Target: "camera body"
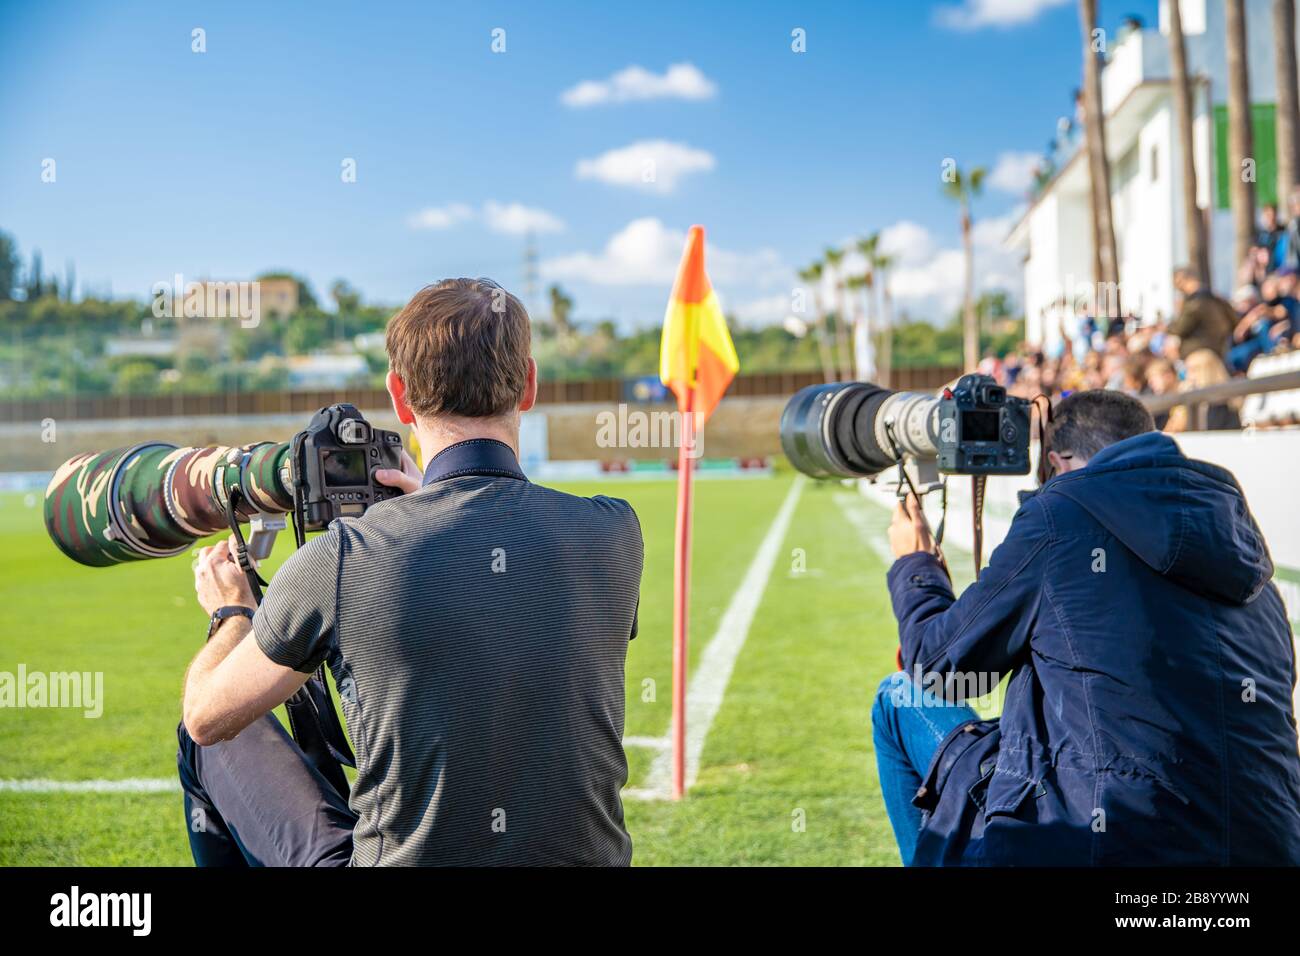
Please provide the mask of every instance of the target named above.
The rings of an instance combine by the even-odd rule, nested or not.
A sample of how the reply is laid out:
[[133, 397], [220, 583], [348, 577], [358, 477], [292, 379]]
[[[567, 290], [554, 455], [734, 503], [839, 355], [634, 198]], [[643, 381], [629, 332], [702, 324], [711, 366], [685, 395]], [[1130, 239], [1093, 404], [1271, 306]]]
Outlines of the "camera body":
[[292, 444], [292, 482], [303, 531], [319, 531], [336, 518], [361, 515], [373, 504], [402, 495], [401, 489], [379, 484], [372, 475], [379, 468], [400, 469], [403, 444], [399, 433], [372, 427], [352, 404], [340, 403], [320, 409], [311, 419], [306, 429], [294, 436]]
[[938, 403], [938, 439], [936, 443], [938, 470], [945, 473], [968, 475], [1020, 475], [1029, 473], [1030, 401], [1010, 395], [988, 375], [969, 374], [961, 377], [951, 388], [945, 389]]

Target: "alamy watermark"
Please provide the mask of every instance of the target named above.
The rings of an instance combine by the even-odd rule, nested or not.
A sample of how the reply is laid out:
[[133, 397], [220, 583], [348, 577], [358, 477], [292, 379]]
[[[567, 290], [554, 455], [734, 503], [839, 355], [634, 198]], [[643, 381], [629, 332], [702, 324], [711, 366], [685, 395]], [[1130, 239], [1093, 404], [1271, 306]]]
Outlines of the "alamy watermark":
[[152, 313], [157, 318], [204, 318], [213, 319], [238, 318], [242, 327], [252, 329], [261, 323], [261, 294], [259, 281], [209, 281], [185, 282], [182, 274], [176, 273], [171, 282], [159, 281], [152, 286]]
[[16, 672], [0, 671], [0, 708], [54, 708], [81, 709], [87, 719], [97, 719], [103, 714], [103, 672], [29, 672], [25, 664], [19, 664]]
[[605, 410], [596, 415], [597, 432], [596, 445], [601, 448], [684, 448], [688, 458], [697, 459], [703, 455], [703, 446], [700, 414], [665, 410], [648, 411], [630, 408], [626, 403], [620, 403], [616, 410]]
[[1095, 281], [1080, 279], [1071, 274], [1066, 274], [1063, 286], [1063, 299], [1076, 309], [1081, 309], [1087, 314], [1095, 317], [1116, 318], [1123, 318], [1123, 303], [1137, 301], [1127, 293], [1124, 281], [1116, 282]]
[[82, 892], [79, 886], [74, 884], [67, 893], [55, 893], [50, 899], [51, 910], [49, 920], [51, 927], [62, 928], [90, 927], [97, 928], [129, 928], [135, 937], [150, 936], [152, 895], [147, 892]]
[[999, 672], [925, 671], [917, 663], [910, 673], [902, 671], [893, 674], [889, 690], [891, 703], [897, 707], [944, 707], [963, 702], [1000, 703], [1002, 676]]

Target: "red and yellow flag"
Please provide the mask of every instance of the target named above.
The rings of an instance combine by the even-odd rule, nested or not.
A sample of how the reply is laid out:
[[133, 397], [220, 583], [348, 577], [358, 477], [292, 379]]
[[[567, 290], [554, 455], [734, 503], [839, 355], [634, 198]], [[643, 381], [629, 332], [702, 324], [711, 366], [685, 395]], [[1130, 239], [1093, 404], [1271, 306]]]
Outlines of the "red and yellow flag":
[[703, 226], [691, 226], [666, 314], [661, 341], [660, 378], [677, 396], [681, 412], [694, 411], [696, 425], [702, 425], [719, 402], [739, 368], [739, 361], [720, 306], [706, 274], [704, 264], [705, 242]]

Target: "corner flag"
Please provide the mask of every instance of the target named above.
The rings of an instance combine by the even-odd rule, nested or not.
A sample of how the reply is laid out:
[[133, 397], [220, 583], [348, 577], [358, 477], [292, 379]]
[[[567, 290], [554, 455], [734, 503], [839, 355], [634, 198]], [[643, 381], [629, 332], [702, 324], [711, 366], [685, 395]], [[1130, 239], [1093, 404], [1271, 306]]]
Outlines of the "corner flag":
[[704, 268], [705, 239], [703, 226], [691, 226], [670, 301], [666, 311], [661, 341], [660, 380], [675, 393], [681, 413], [693, 412], [696, 416], [693, 424], [702, 425], [716, 406], [739, 368], [739, 361], [722, 312]]
[[693, 472], [697, 433], [714, 410], [739, 368], [739, 362], [723, 315], [704, 268], [705, 239], [703, 226], [691, 226], [664, 320], [660, 358], [660, 380], [676, 394], [681, 421], [678, 466], [678, 500], [675, 543], [672, 753], [672, 799], [682, 798], [685, 782], [685, 747], [687, 654], [690, 542]]

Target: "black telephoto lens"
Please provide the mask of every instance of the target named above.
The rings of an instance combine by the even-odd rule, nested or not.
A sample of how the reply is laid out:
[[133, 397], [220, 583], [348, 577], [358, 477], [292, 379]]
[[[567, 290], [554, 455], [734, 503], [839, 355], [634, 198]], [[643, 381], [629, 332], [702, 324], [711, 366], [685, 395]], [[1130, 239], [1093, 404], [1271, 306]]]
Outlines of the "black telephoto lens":
[[875, 418], [882, 404], [893, 392], [873, 384], [853, 382], [810, 386], [797, 392], [786, 405], [780, 424], [781, 442], [784, 453], [798, 470], [812, 477], [866, 477], [880, 472], [894, 463], [894, 457], [879, 447], [875, 434]]

